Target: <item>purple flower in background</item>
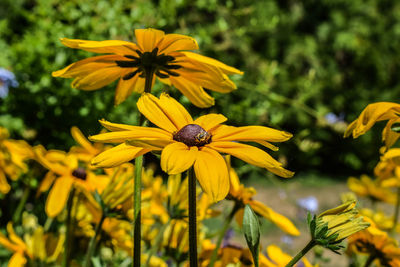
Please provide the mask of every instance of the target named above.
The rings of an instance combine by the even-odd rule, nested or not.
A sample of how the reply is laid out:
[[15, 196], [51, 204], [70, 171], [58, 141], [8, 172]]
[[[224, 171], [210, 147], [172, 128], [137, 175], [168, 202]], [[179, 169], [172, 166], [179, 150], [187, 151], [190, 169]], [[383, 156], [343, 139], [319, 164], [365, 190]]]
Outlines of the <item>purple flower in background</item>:
[[316, 213], [316, 212], [318, 209], [318, 200], [313, 196], [309, 196], [307, 197], [298, 199], [297, 202], [298, 205], [305, 210], [310, 212], [311, 213]]
[[325, 115], [325, 117], [326, 121], [330, 124], [333, 124], [344, 121], [344, 118], [345, 116], [343, 112], [340, 113], [339, 116], [338, 116], [332, 112], [329, 112], [329, 113]]
[[15, 75], [11, 72], [3, 68], [0, 68], [0, 98], [4, 98], [8, 95], [9, 89], [9, 87], [16, 87], [18, 86], [18, 82], [16, 80]]

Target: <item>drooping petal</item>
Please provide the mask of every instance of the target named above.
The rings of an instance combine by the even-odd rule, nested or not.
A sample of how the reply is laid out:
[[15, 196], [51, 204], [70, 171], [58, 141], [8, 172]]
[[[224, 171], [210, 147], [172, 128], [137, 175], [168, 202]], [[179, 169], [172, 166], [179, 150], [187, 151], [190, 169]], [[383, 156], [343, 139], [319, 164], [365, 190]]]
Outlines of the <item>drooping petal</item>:
[[209, 114], [201, 116], [200, 117], [196, 119], [193, 123], [201, 126], [204, 130], [208, 131], [212, 131], [215, 127], [226, 121], [227, 119], [226, 117], [220, 114]]
[[156, 47], [159, 42], [164, 36], [165, 35], [163, 31], [150, 28], [148, 29], [137, 29], [135, 30], [135, 34], [138, 46], [140, 47], [143, 52], [150, 52]]
[[167, 146], [162, 150], [161, 159], [161, 167], [163, 171], [169, 174], [176, 174], [181, 173], [185, 171], [191, 167], [195, 161], [198, 153], [198, 149], [196, 146], [190, 147], [184, 144], [179, 142], [175, 142]]
[[272, 222], [276, 225], [281, 229], [287, 233], [294, 236], [299, 236], [300, 234], [299, 230], [297, 228], [289, 219], [282, 215], [276, 212], [262, 203], [258, 201], [254, 200], [250, 200], [249, 204], [253, 209], [255, 212], [261, 215]]
[[144, 149], [140, 147], [131, 146], [123, 143], [115, 147], [107, 150], [101, 153], [94, 158], [93, 158], [91, 163], [95, 166], [101, 168], [99, 167], [106, 168], [115, 167], [127, 162], [133, 159], [150, 151], [152, 151], [148, 149]]
[[207, 145], [205, 145], [222, 153], [229, 154], [238, 158], [248, 163], [256, 166], [265, 168], [271, 172], [279, 176], [286, 178], [293, 177], [294, 173], [283, 168], [281, 163], [272, 158], [269, 154], [258, 148], [249, 145], [233, 142], [214, 142]]
[[187, 112], [182, 105], [172, 98], [162, 94], [162, 98], [158, 99], [158, 98], [148, 93], [146, 93], [140, 97], [138, 101], [137, 106], [140, 112], [150, 121], [159, 127], [171, 133], [178, 131], [179, 129], [187, 124], [192, 122], [192, 118]]
[[172, 140], [172, 134], [160, 129], [152, 127], [147, 127], [133, 126], [131, 127], [136, 127], [135, 130], [124, 131], [108, 132], [88, 137], [92, 141], [98, 142], [115, 143], [121, 143], [127, 140], [144, 139], [153, 138], [163, 140]]
[[117, 67], [116, 61], [121, 60], [125, 60], [125, 58], [121, 56], [115, 55], [104, 55], [102, 56], [98, 56], [92, 57], [73, 63], [62, 69], [57, 71], [52, 72], [52, 76], [55, 77], [72, 78], [80, 76], [85, 76], [95, 71], [100, 69], [104, 69], [108, 67]]
[[376, 102], [378, 103], [369, 104], [362, 112], [358, 118], [349, 125], [345, 132], [344, 136], [347, 137], [352, 134], [354, 138], [356, 138], [368, 131], [376, 122], [384, 120], [395, 119], [399, 118], [400, 108], [400, 104], [387, 102]]
[[212, 201], [215, 202], [219, 201], [225, 198], [229, 191], [229, 178], [228, 171], [225, 160], [223, 158], [219, 153], [212, 149], [206, 147], [202, 147], [201, 151], [198, 151], [196, 160], [194, 166], [195, 173], [198, 180], [205, 193], [207, 193]]
[[219, 61], [212, 58], [201, 55], [196, 53], [190, 52], [181, 52], [186, 56], [194, 60], [210, 65], [220, 68], [225, 74], [243, 74], [243, 72], [233, 67], [227, 65]]
[[83, 90], [95, 90], [105, 86], [113, 82], [121, 76], [125, 71], [120, 68], [121, 67], [115, 66], [107, 66], [107, 67], [100, 69], [94, 71], [84, 76], [80, 76], [75, 78], [71, 84], [72, 87]]
[[283, 142], [288, 140], [293, 136], [290, 133], [263, 126], [251, 126], [237, 127], [231, 126], [223, 125], [217, 128], [213, 133], [213, 140], [217, 141], [260, 141], [279, 142]]
[[98, 151], [93, 147], [93, 146], [87, 139], [83, 134], [78, 127], [73, 126], [71, 129], [71, 134], [75, 141], [84, 148], [88, 151], [94, 154]]
[[214, 102], [214, 98], [207, 94], [201, 86], [197, 85], [194, 83], [182, 77], [174, 77], [170, 76], [170, 79], [171, 83], [195, 105], [198, 107], [202, 108], [206, 108], [214, 105], [215, 101]]
[[56, 179], [56, 175], [52, 171], [48, 171], [50, 172], [47, 172], [39, 187], [36, 195], [38, 196], [43, 192], [48, 191], [51, 186], [55, 180]]
[[24, 255], [23, 252], [17, 252], [13, 254], [13, 255], [10, 259], [8, 263], [8, 267], [24, 267], [26, 265], [27, 261], [27, 260]]
[[183, 35], [177, 34], [166, 34], [160, 41], [157, 45], [159, 49], [159, 54], [163, 53], [166, 54], [170, 53], [170, 52], [186, 50], [195, 50], [199, 49], [198, 45], [195, 39], [191, 37]]
[[115, 96], [114, 105], [118, 105], [127, 99], [132, 93], [132, 92], [143, 93], [144, 89], [144, 85], [145, 79], [139, 77], [139, 74], [136, 74], [135, 76], [130, 79], [126, 80], [125, 81], [122, 77], [120, 79], [117, 86]]
[[392, 126], [396, 123], [400, 123], [400, 117], [398, 118], [389, 120], [382, 132], [382, 141], [384, 141], [387, 148], [389, 148], [394, 145], [394, 144], [400, 137], [400, 133], [394, 132], [396, 131], [391, 130]]
[[66, 46], [71, 48], [80, 49], [91, 52], [100, 53], [106, 53], [104, 54], [111, 53], [121, 55], [138, 55], [135, 51], [139, 49], [139, 48], [135, 43], [124, 41], [117, 40], [95, 41], [75, 39], [61, 38], [61, 42]]
[[53, 186], [46, 201], [46, 208], [45, 206], [46, 213], [49, 217], [53, 218], [57, 216], [63, 209], [65, 206], [71, 189], [73, 184], [73, 180], [71, 177], [67, 176], [58, 177]]

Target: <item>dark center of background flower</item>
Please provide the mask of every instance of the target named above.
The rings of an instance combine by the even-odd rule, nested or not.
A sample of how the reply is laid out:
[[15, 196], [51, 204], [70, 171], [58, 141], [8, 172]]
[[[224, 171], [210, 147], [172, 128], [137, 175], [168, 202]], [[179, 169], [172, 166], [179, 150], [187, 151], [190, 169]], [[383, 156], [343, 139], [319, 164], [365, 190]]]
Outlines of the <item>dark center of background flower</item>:
[[117, 65], [122, 68], [137, 68], [136, 70], [127, 74], [123, 76], [123, 80], [128, 80], [132, 78], [138, 73], [140, 77], [145, 78], [146, 72], [150, 72], [156, 75], [161, 78], [167, 78], [170, 76], [180, 76], [174, 70], [181, 68], [181, 66], [172, 63], [176, 63], [175, 58], [171, 56], [163, 54], [158, 54], [158, 48], [156, 48], [151, 52], [143, 52], [136, 50], [138, 56], [128, 55], [123, 56], [130, 60], [115, 61]]
[[203, 146], [210, 143], [211, 141], [211, 135], [200, 126], [196, 124], [188, 124], [182, 128], [177, 132], [173, 135], [173, 140], [184, 143], [185, 144], [190, 147], [193, 146], [199, 146], [197, 147]]
[[82, 180], [86, 180], [87, 174], [85, 169], [80, 167], [76, 168], [78, 169], [73, 170], [72, 175], [77, 178]]

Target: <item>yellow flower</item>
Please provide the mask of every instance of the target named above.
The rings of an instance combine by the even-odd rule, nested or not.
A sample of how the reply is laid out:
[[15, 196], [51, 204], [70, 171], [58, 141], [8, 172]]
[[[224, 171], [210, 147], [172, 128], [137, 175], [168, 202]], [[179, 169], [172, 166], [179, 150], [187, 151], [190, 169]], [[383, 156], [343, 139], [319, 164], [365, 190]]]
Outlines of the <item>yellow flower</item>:
[[65, 238], [65, 234], [61, 234], [58, 238], [50, 234], [46, 234], [41, 226], [36, 226], [32, 234], [24, 234], [24, 240], [17, 236], [10, 221], [7, 225], [7, 230], [9, 238], [7, 238], [4, 234], [0, 233], [0, 245], [14, 253], [8, 263], [8, 266], [13, 267], [24, 267], [28, 260], [28, 258], [33, 260], [37, 259], [42, 262], [51, 263], [56, 261], [62, 251]]
[[380, 266], [384, 266], [395, 267], [399, 266], [400, 260], [400, 248], [399, 248], [396, 240], [389, 237], [386, 232], [382, 231], [378, 229], [373, 225], [365, 230], [357, 233], [348, 238], [348, 246], [347, 253], [350, 254], [366, 254], [373, 258], [375, 262], [379, 262]]
[[116, 40], [98, 41], [92, 41], [62, 38], [60, 42], [69, 47], [107, 55], [98, 56], [79, 61], [70, 65], [63, 69], [52, 73], [53, 77], [73, 78], [72, 87], [84, 90], [96, 90], [114, 81], [119, 79], [115, 96], [115, 105], [124, 101], [133, 91], [140, 93], [144, 92], [146, 74], [152, 75], [152, 84], [156, 77], [162, 82], [168, 85], [172, 85], [180, 91], [195, 105], [199, 107], [208, 107], [214, 105], [214, 99], [205, 92], [203, 88], [223, 93], [228, 93], [237, 88], [227, 75], [243, 73], [214, 59], [191, 52], [186, 50], [198, 50], [198, 44], [193, 38], [184, 35], [174, 34], [166, 34], [162, 31], [154, 29], [137, 29], [135, 33], [137, 43]]
[[251, 187], [247, 188], [242, 184], [240, 184], [239, 178], [237, 174], [234, 169], [230, 167], [230, 164], [228, 164], [229, 168], [230, 190], [227, 199], [235, 201], [236, 205], [239, 205], [239, 208], [236, 213], [236, 219], [240, 225], [242, 224], [244, 209], [245, 204], [249, 204], [254, 211], [258, 214], [269, 220], [280, 228], [287, 233], [296, 236], [300, 235], [299, 231], [296, 227], [289, 219], [273, 210], [259, 201], [253, 199], [253, 197], [256, 193], [255, 189]]
[[[393, 227], [393, 217], [389, 217], [384, 214], [384, 212], [380, 211], [372, 211], [374, 210], [364, 208], [360, 210], [360, 214], [364, 216], [364, 217], [368, 217], [371, 221], [372, 220], [375, 226], [376, 227], [382, 230], [387, 231], [391, 230]], [[399, 225], [396, 229], [398, 231], [400, 227]]]
[[400, 114], [400, 104], [387, 102], [378, 102], [376, 103], [370, 104], [365, 108], [357, 119], [350, 124], [345, 132], [344, 136], [347, 137], [352, 134], [354, 138], [356, 138], [366, 133], [376, 122], [381, 121], [387, 120], [388, 121], [383, 131], [382, 136], [382, 140], [384, 141], [387, 148], [391, 147], [397, 140], [400, 136], [400, 134], [395, 132], [390, 129], [394, 123], [399, 123], [400, 121], [399, 112]]
[[138, 101], [138, 109], [148, 120], [161, 128], [133, 126], [111, 123], [104, 120], [100, 121], [103, 126], [112, 132], [92, 136], [88, 139], [98, 142], [123, 143], [102, 153], [93, 159], [92, 164], [101, 167], [112, 167], [131, 160], [150, 151], [162, 151], [161, 158], [161, 166], [164, 171], [170, 174], [182, 173], [194, 165], [195, 174], [203, 189], [210, 196], [213, 201], [218, 201], [226, 197], [229, 190], [229, 180], [227, 167], [224, 158], [218, 153], [227, 153], [254, 165], [265, 168], [281, 177], [291, 177], [293, 173], [283, 168], [281, 163], [272, 158], [269, 154], [258, 148], [237, 142], [239, 141], [256, 142], [271, 148], [273, 146], [268, 142], [282, 142], [290, 139], [292, 135], [286, 132], [260, 126], [237, 127], [221, 125], [226, 119], [223, 115], [217, 114], [204, 115], [194, 120], [181, 104], [166, 94], [162, 94], [159, 99], [150, 94], [144, 94]]
[[53, 185], [46, 201], [46, 214], [50, 217], [56, 217], [64, 208], [71, 190], [76, 187], [93, 192], [97, 189], [100, 193], [108, 182], [108, 177], [106, 176], [97, 175], [79, 166], [78, 158], [72, 153], [67, 153], [60, 151], [53, 150], [47, 152], [41, 145], [34, 148], [37, 161], [49, 170], [41, 184], [38, 190], [38, 194], [39, 194], [48, 190], [53, 183]]
[[[260, 266], [271, 267], [284, 267], [289, 263], [292, 258], [291, 256], [283, 252], [278, 246], [274, 245], [271, 245], [267, 247], [267, 257], [260, 258]], [[303, 257], [300, 262], [302, 262], [304, 266], [305, 267], [311, 267], [315, 265], [313, 265], [304, 257]], [[297, 264], [296, 266], [302, 266], [301, 264]], [[314, 266], [317, 267], [319, 265], [318, 264]]]
[[11, 187], [7, 181], [7, 177], [13, 180], [17, 180], [20, 175], [28, 171], [28, 168], [25, 161], [33, 158], [33, 154], [32, 149], [29, 144], [22, 140], [15, 140], [9, 139], [9, 134], [6, 128], [0, 127], [0, 193], [5, 194], [9, 192]]
[[364, 197], [368, 197], [374, 201], [382, 201], [388, 203], [394, 204], [397, 198], [395, 194], [388, 189], [389, 188], [382, 187], [380, 180], [373, 180], [366, 175], [361, 175], [360, 180], [354, 177], [350, 177], [347, 182], [349, 189], [358, 195]]
[[314, 238], [316, 237], [322, 240], [329, 240], [328, 244], [333, 243], [339, 242], [353, 234], [362, 230], [369, 227], [369, 223], [364, 221], [362, 216], [358, 216], [358, 212], [355, 208], [356, 202], [354, 201], [350, 201], [335, 208], [326, 211], [317, 216], [316, 221], [316, 226], [315, 231], [311, 231]]

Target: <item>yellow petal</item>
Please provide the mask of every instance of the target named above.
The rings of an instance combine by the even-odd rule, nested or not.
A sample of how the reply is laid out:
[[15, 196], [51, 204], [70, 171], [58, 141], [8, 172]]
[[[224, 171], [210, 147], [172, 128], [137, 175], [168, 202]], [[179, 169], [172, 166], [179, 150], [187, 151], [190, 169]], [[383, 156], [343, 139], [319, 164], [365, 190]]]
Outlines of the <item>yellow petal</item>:
[[109, 66], [104, 68], [96, 70], [85, 76], [80, 76], [74, 79], [71, 85], [74, 88], [85, 90], [95, 90], [105, 86], [113, 82], [120, 77], [124, 70], [117, 66]]
[[344, 136], [346, 137], [352, 134], [354, 139], [363, 134], [371, 128], [375, 123], [379, 121], [393, 119], [397, 119], [400, 112], [400, 104], [387, 102], [376, 102], [378, 103], [369, 104], [362, 112], [358, 118], [349, 125], [345, 132]]
[[267, 247], [267, 253], [269, 258], [279, 266], [284, 266], [288, 263], [289, 263], [292, 258], [291, 256], [283, 252], [278, 246], [274, 245], [271, 245]]
[[184, 144], [179, 142], [175, 142], [167, 146], [162, 150], [161, 159], [161, 167], [163, 171], [169, 174], [176, 174], [181, 173], [185, 171], [191, 167], [195, 161], [198, 153], [198, 149], [196, 146], [190, 147]]
[[46, 201], [46, 208], [45, 206], [46, 213], [49, 217], [53, 218], [57, 216], [63, 209], [64, 208], [68, 198], [71, 188], [73, 184], [73, 180], [71, 177], [67, 176], [62, 176], [56, 180], [52, 188]]
[[262, 140], [273, 142], [282, 142], [286, 141], [292, 137], [292, 134], [284, 131], [277, 130], [272, 128], [260, 126], [251, 126], [237, 127], [224, 125], [217, 128], [213, 133], [213, 140], [224, 141], [257, 141]]
[[126, 60], [126, 58], [120, 56], [114, 55], [106, 55], [104, 56], [100, 56], [92, 57], [73, 63], [62, 69], [57, 71], [52, 72], [52, 76], [55, 77], [72, 78], [76, 77], [81, 76], [81, 77], [89, 75], [91, 73], [100, 69], [104, 69], [108, 67], [117, 67], [116, 60]]
[[382, 132], [382, 139], [385, 143], [386, 147], [388, 148], [394, 145], [394, 144], [400, 137], [400, 133], [398, 133], [394, 131], [391, 130], [391, 126], [392, 127], [394, 123], [398, 123], [400, 122], [400, 118], [398, 119], [393, 119], [389, 120]]
[[16, 234], [14, 230], [11, 222], [10, 222], [8, 223], [7, 224], [7, 230], [9, 237], [9, 238], [11, 241], [19, 246], [21, 250], [25, 250], [26, 248], [25, 242], [18, 236]]
[[249, 204], [253, 209], [256, 213], [258, 213], [275, 224], [276, 225], [281, 229], [287, 233], [294, 236], [299, 236], [300, 234], [299, 230], [297, 228], [289, 219], [282, 215], [276, 212], [262, 203], [258, 201], [254, 200], [251, 200]]
[[116, 40], [94, 41], [75, 39], [62, 38], [61, 41], [64, 45], [71, 48], [80, 49], [91, 52], [100, 53], [111, 53], [121, 55], [132, 55], [136, 56], [137, 54], [135, 51], [139, 49], [137, 45], [131, 42]]
[[198, 45], [195, 39], [191, 37], [183, 35], [177, 34], [166, 34], [160, 41], [157, 46], [159, 49], [159, 54], [163, 53], [166, 54], [170, 53], [170, 52], [186, 50], [196, 50], [198, 49]]
[[23, 253], [17, 252], [16, 254], [15, 252], [11, 258], [8, 263], [8, 267], [24, 267], [26, 265], [27, 261], [28, 260], [24, 257]]
[[162, 95], [162, 99], [159, 99], [152, 95], [148, 93], [146, 93], [139, 98], [137, 105], [140, 112], [150, 121], [159, 127], [171, 133], [175, 132], [185, 125], [192, 122], [192, 120], [190, 116], [181, 104], [166, 95]]
[[123, 143], [115, 147], [107, 150], [101, 153], [94, 158], [91, 163], [97, 167], [107, 168], [119, 166], [123, 163], [128, 162], [133, 159], [150, 151], [149, 149], [144, 149], [140, 147], [130, 146]]
[[122, 143], [127, 140], [144, 139], [150, 139], [155, 138], [153, 139], [168, 140], [172, 140], [172, 134], [160, 129], [151, 127], [146, 127], [134, 126], [132, 127], [136, 127], [135, 130], [123, 131], [109, 132], [96, 135], [88, 137], [91, 140], [97, 142], [118, 143]]
[[11, 188], [8, 182], [7, 181], [5, 174], [2, 169], [1, 171], [0, 169], [0, 193], [5, 194], [7, 194], [10, 190]]
[[200, 62], [220, 68], [225, 74], [244, 74], [241, 71], [233, 67], [227, 65], [219, 61], [212, 58], [201, 55], [196, 53], [190, 52], [181, 52], [187, 56], [187, 57]]
[[148, 29], [137, 29], [135, 30], [135, 34], [138, 46], [140, 47], [143, 52], [151, 52], [156, 47], [159, 42], [164, 36], [164, 32], [160, 30], [150, 28]]
[[207, 193], [212, 201], [215, 202], [219, 201], [225, 198], [229, 191], [229, 180], [228, 171], [225, 160], [223, 158], [219, 153], [212, 149], [206, 148], [208, 147], [203, 147], [197, 154], [197, 158], [194, 165], [195, 174], [204, 192]]
[[68, 168], [57, 163], [50, 162], [47, 158], [47, 154], [45, 158], [44, 153], [45, 155], [46, 151], [43, 146], [40, 145], [33, 148], [36, 157], [35, 158], [39, 163], [49, 170], [50, 170], [60, 175], [63, 175], [69, 171]]
[[347, 184], [350, 190], [357, 194], [362, 196], [366, 196], [368, 193], [368, 191], [366, 187], [361, 183], [359, 179], [352, 177], [350, 177], [347, 182]]
[[75, 141], [89, 152], [94, 154], [97, 153], [97, 148], [96, 150], [93, 146], [87, 139], [79, 129], [78, 127], [73, 126], [71, 129], [71, 134]]
[[209, 131], [211, 131], [222, 123], [226, 121], [227, 119], [226, 117], [220, 114], [209, 114], [201, 116], [200, 117], [196, 119], [193, 123], [201, 126], [204, 130]]
[[110, 122], [105, 120], [106, 119], [103, 119], [99, 120], [100, 124], [107, 129], [111, 131], [132, 131], [136, 130], [136, 129], [141, 126], [135, 126], [124, 124], [119, 124]]
[[152, 138], [154, 139], [148, 138], [147, 139], [133, 140], [129, 140], [125, 142], [125, 143], [129, 145], [143, 148], [153, 150], [161, 150], [168, 145], [172, 143], [173, 143], [177, 142], [173, 140], [163, 140]]
[[139, 77], [139, 74], [136, 74], [134, 77], [128, 80], [125, 80], [121, 78], [120, 79], [117, 86], [115, 96], [114, 105], [118, 105], [127, 99], [132, 93], [132, 92], [143, 93], [144, 89], [144, 79]]
[[182, 77], [176, 77], [170, 76], [170, 80], [172, 84], [196, 106], [202, 108], [206, 108], [214, 105], [215, 102], [213, 97], [212, 97], [205, 92], [202, 87]]
[[283, 168], [281, 163], [272, 158], [269, 154], [258, 148], [249, 145], [233, 142], [214, 142], [214, 141], [207, 146], [216, 150], [222, 153], [229, 154], [238, 158], [248, 163], [256, 166], [265, 168], [271, 172], [282, 177], [286, 178], [293, 177], [294, 173]]
[[56, 178], [56, 176], [54, 172], [50, 171], [48, 172], [47, 172], [39, 187], [37, 192], [37, 196], [41, 194], [43, 192], [47, 191], [53, 183]]

